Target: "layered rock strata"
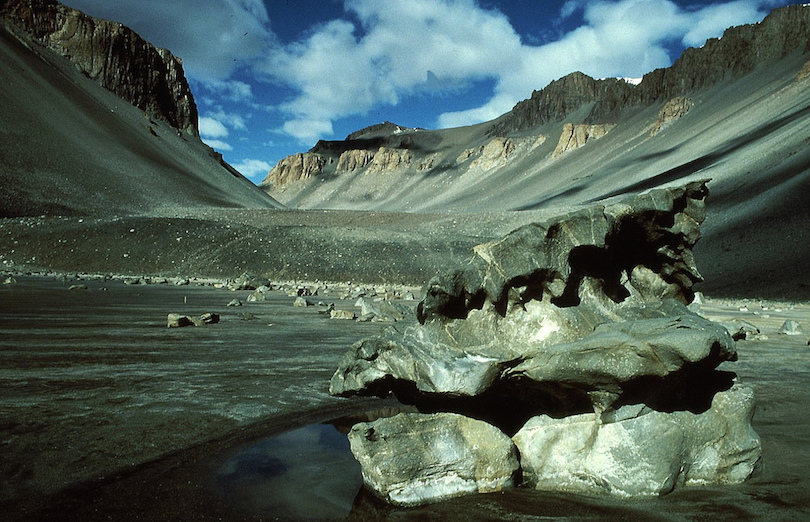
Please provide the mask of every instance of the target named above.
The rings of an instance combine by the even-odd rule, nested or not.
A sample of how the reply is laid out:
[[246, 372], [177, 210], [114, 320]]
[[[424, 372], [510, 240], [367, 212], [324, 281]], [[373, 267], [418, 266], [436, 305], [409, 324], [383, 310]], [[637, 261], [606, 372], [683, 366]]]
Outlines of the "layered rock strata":
[[155, 47], [126, 26], [116, 22], [96, 19], [53, 0], [4, 0], [0, 5], [0, 17], [27, 34], [37, 42], [70, 60], [83, 73], [107, 89], [153, 117], [160, 118], [179, 130], [198, 135], [198, 119], [197, 108], [183, 70], [182, 61], [167, 50]]
[[[609, 493], [624, 496], [653, 495], [683, 484], [740, 482], [751, 473], [759, 457], [759, 439], [749, 427], [753, 401], [750, 391], [734, 383], [733, 374], [715, 369], [725, 361], [736, 361], [735, 343], [726, 329], [693, 313], [685, 306], [693, 299], [692, 285], [701, 279], [692, 255], [705, 214], [706, 185], [699, 182], [679, 188], [655, 190], [609, 206], [595, 206], [549, 221], [521, 227], [498, 241], [477, 246], [471, 259], [458, 270], [433, 279], [417, 311], [419, 324], [386, 330], [379, 337], [361, 340], [344, 356], [329, 385], [333, 395], [395, 395], [403, 402], [417, 406], [428, 417], [435, 412], [454, 412], [487, 422], [516, 439], [529, 484], [541, 488]], [[647, 448], [643, 433], [658, 433], [662, 448]], [[385, 464], [393, 474], [409, 464], [394, 457]], [[365, 483], [380, 496], [387, 497], [374, 480]], [[657, 462], [655, 469], [633, 470], [649, 460]], [[412, 472], [413, 481], [425, 482], [424, 470]], [[600, 468], [608, 455], [617, 463]], [[362, 463], [367, 456], [359, 448], [355, 454]], [[559, 462], [546, 457], [550, 450], [559, 456]]]

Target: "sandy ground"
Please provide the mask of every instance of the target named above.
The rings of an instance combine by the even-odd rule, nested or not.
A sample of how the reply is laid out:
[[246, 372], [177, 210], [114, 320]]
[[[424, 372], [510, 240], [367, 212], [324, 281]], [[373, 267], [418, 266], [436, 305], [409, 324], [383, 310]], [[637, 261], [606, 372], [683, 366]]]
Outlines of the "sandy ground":
[[[273, 434], [381, 406], [375, 400], [363, 402], [329, 397], [328, 380], [348, 346], [360, 337], [377, 334], [380, 324], [330, 320], [315, 307], [296, 308], [287, 294], [274, 291], [266, 302], [246, 303], [247, 293], [206, 286], [126, 285], [119, 281], [17, 276], [16, 283], [0, 286], [0, 433], [2, 478], [0, 512], [25, 520], [179, 520], [255, 520], [333, 516], [335, 512], [300, 511], [313, 491], [335, 486], [334, 472], [323, 464], [302, 486], [292, 511], [278, 511], [277, 503], [237, 504], [217, 484], [217, 474], [233, 453]], [[759, 474], [742, 486], [687, 489], [657, 500], [627, 502], [520, 490], [502, 495], [470, 497], [415, 510], [391, 511], [359, 498], [348, 517], [355, 519], [490, 519], [539, 520], [554, 515], [576, 520], [602, 518], [687, 520], [798, 519], [810, 516], [810, 422], [807, 409], [810, 402], [810, 304], [707, 299], [700, 312], [735, 329], [735, 320], [745, 320], [761, 329], [758, 338], [738, 342], [739, 361], [726, 366], [756, 388], [758, 406], [753, 425], [763, 439], [763, 462]], [[171, 312], [194, 314], [216, 311], [223, 317], [219, 324], [179, 329], [165, 328], [166, 315]], [[335, 302], [338, 308], [352, 309], [353, 299], [339, 299], [345, 290], [333, 286], [330, 292], [309, 299]], [[787, 318], [800, 322], [808, 333], [791, 337], [777, 332]], [[225, 307], [234, 297], [246, 302], [244, 307]], [[88, 289], [68, 290], [74, 284], [86, 285]], [[352, 497], [341, 502], [351, 507]]]

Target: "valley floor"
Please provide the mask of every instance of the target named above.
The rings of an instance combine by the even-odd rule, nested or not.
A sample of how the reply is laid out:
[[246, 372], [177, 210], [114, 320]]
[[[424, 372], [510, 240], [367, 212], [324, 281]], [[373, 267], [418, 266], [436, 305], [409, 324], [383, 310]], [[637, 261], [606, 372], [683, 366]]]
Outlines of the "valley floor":
[[[540, 520], [552, 517], [679, 520], [800, 519], [810, 517], [810, 422], [806, 407], [810, 402], [810, 304], [717, 299], [706, 298], [700, 313], [735, 330], [740, 319], [761, 329], [757, 338], [738, 342], [739, 361], [724, 366], [755, 387], [758, 405], [753, 425], [764, 441], [761, 472], [742, 486], [685, 489], [659, 499], [629, 502], [519, 490], [503, 494], [463, 498], [424, 508], [392, 513], [362, 499], [335, 500], [322, 490], [335, 479], [327, 466], [299, 491], [298, 509], [279, 514], [270, 498], [262, 505], [234, 505], [217, 487], [218, 471], [237, 450], [272, 434], [391, 404], [374, 398], [360, 401], [332, 398], [327, 384], [342, 355], [354, 341], [379, 332], [381, 324], [331, 320], [316, 307], [292, 307], [294, 298], [280, 291], [268, 292], [268, 301], [247, 303], [247, 291], [231, 291], [206, 285], [125, 285], [121, 280], [17, 276], [0, 288], [0, 468], [2, 472], [0, 511], [17, 520], [185, 519], [206, 520], [256, 520], [279, 516], [305, 518], [313, 513], [299, 510], [310, 494], [314, 501], [345, 505], [350, 518], [435, 520], [480, 519]], [[208, 311], [221, 313], [221, 323], [194, 328], [166, 328], [167, 313], [201, 314]], [[331, 286], [310, 299], [336, 303], [337, 308], [353, 309], [354, 299], [345, 299], [348, 287]], [[792, 337], [778, 332], [788, 318], [798, 321], [806, 331]], [[258, 462], [253, 473], [269, 477], [286, 470]], [[246, 303], [241, 307], [226, 307], [234, 297]]]

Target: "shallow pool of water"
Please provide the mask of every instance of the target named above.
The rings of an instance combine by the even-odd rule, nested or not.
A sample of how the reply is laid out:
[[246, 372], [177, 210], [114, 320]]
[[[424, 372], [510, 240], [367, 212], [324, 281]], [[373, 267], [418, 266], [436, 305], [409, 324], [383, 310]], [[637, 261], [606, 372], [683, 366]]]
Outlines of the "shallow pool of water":
[[226, 460], [216, 474], [216, 488], [236, 510], [248, 514], [286, 519], [291, 518], [302, 520], [343, 519], [349, 515], [354, 500], [362, 485], [361, 468], [351, 453], [347, 437], [330, 424], [317, 424], [294, 430], [259, 442], [240, 451]]

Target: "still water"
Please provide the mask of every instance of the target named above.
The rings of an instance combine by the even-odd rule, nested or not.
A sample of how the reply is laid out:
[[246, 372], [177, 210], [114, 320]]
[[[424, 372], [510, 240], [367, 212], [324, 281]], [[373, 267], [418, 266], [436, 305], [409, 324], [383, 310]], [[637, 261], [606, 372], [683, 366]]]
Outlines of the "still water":
[[216, 474], [216, 487], [227, 502], [240, 511], [254, 515], [303, 520], [344, 519], [349, 515], [354, 500], [362, 485], [360, 466], [351, 453], [347, 437], [331, 424], [317, 424], [294, 430], [262, 441], [240, 451], [226, 460]]

